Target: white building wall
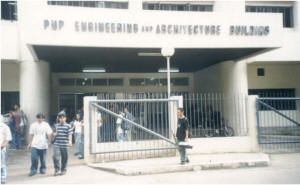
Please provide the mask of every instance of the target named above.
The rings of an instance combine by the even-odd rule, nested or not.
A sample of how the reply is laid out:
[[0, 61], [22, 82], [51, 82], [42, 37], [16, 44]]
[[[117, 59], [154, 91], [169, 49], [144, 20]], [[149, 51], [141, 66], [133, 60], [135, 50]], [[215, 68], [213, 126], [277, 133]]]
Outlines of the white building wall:
[[289, 61], [300, 62], [300, 54], [299, 50], [300, 46], [300, 3], [299, 1], [279, 2], [272, 2], [270, 1], [263, 3], [256, 1], [257, 2], [252, 2], [251, 5], [268, 5], [283, 6], [287, 6], [292, 5], [293, 7], [293, 13], [294, 27], [290, 28], [284, 28], [283, 31], [283, 44], [280, 48], [264, 53], [253, 58], [253, 62], [282, 62]]
[[215, 0], [213, 5], [213, 11], [215, 12], [219, 12], [236, 13], [241, 14], [245, 13], [245, 0], [233, 1], [235, 0], [225, 0], [227, 1], [221, 0]]
[[[300, 76], [300, 63], [288, 63], [283, 61], [283, 62], [277, 64], [271, 63], [273, 64], [263, 63], [257, 63], [249, 64], [248, 67], [248, 77], [249, 89], [266, 89], [271, 88], [269, 89], [276, 88], [295, 88], [296, 90], [296, 96], [300, 96], [300, 82], [299, 84]], [[264, 68], [265, 70], [265, 76], [257, 76], [257, 68]]]
[[[244, 13], [245, 9], [245, 1], [231, 1], [225, 2], [221, 0], [213, 1], [214, 8], [214, 12], [184, 12], [162, 11], [150, 11], [142, 10], [141, 3], [132, 1], [129, 2], [129, 10], [103, 9], [57, 6], [48, 6], [46, 1], [36, 1], [34, 2], [18, 1], [18, 15], [19, 19], [17, 22], [1, 21], [2, 27], [1, 44], [4, 49], [1, 55], [2, 58], [12, 60], [26, 61], [35, 62], [37, 59], [31, 49], [31, 44], [52, 45], [85, 46], [104, 47], [108, 46], [113, 47], [161, 47], [166, 42], [173, 43], [176, 47], [189, 48], [218, 48], [277, 47], [282, 47], [253, 58], [253, 61], [264, 62], [276, 61], [283, 62], [289, 61], [300, 62], [300, 56], [299, 47], [300, 42], [299, 15], [299, 2], [294, 2], [294, 28], [282, 28], [282, 14], [258, 13]], [[259, 37], [252, 38], [230, 37], [227, 29], [223, 30], [226, 35], [221, 37], [207, 36], [194, 37], [187, 35], [182, 36], [168, 35], [150, 36], [145, 34], [135, 35], [122, 34], [120, 35], [104, 34], [99, 36], [99, 33], [75, 33], [72, 22], [75, 20], [82, 21], [98, 21], [98, 16], [108, 22], [136, 22], [140, 24], [147, 22], [147, 24], [164, 24], [168, 23], [185, 24], [199, 24], [199, 19], [204, 24], [222, 24], [226, 29], [229, 24], [244, 25], [269, 24], [272, 28], [270, 36], [265, 38]], [[202, 70], [195, 73], [195, 86], [192, 90], [203, 92], [247, 92], [247, 83], [244, 83], [246, 77], [244, 71], [240, 76], [239, 72], [245, 70], [245, 67], [238, 65], [234, 66], [228, 63], [227, 64], [221, 63]], [[28, 91], [27, 87], [32, 90], [35, 85], [28, 87], [28, 82], [34, 83], [38, 79], [27, 78], [23, 79], [23, 75], [13, 74], [14, 71], [19, 70], [16, 64], [10, 65], [3, 65], [1, 71], [3, 91], [18, 90], [21, 84], [21, 104], [27, 103], [24, 98], [31, 96], [33, 91]], [[255, 82], [257, 79], [248, 72], [249, 84], [249, 88], [253, 88], [257, 87], [264, 88], [272, 87], [277, 88], [282, 88], [286, 87], [291, 78], [288, 74], [289, 72], [276, 76], [276, 71], [274, 67], [274, 76], [278, 78], [281, 83], [271, 78], [265, 79], [266, 83]], [[62, 32], [49, 30], [44, 30], [43, 25], [44, 19], [53, 20], [58, 20], [63, 19], [65, 22], [65, 28]], [[47, 78], [50, 72], [49, 68], [42, 68], [35, 68], [32, 74], [39, 74], [42, 78], [44, 82], [48, 82]], [[43, 97], [47, 99], [50, 82], [49, 82], [40, 93], [45, 93], [45, 97], [39, 94], [38, 98], [34, 99], [30, 102], [36, 102]], [[297, 96], [299, 96], [299, 88], [297, 87]], [[62, 89], [67, 91], [71, 91], [75, 89]], [[40, 110], [47, 110], [47, 108], [43, 108]], [[37, 66], [40, 64], [31, 63]], [[115, 16], [120, 14], [124, 16]], [[26, 72], [25, 76], [30, 74]], [[22, 79], [17, 82], [18, 78]], [[40, 11], [32, 11], [34, 9]], [[42, 107], [46, 105], [38, 105]]]
[[[296, 92], [296, 97], [300, 97], [300, 82], [299, 84], [300, 76], [300, 63], [292, 63], [286, 64], [286, 62], [282, 62], [277, 64], [271, 63], [273, 64], [267, 63], [256, 63], [248, 65], [248, 79], [249, 89], [267, 89], [290, 88], [294, 88]], [[260, 111], [261, 125], [264, 126], [294, 126], [296, 125], [288, 121], [272, 111]], [[297, 110], [291, 111], [279, 111], [297, 121], [300, 122], [300, 101], [296, 101], [297, 105]], [[265, 68], [265, 76], [257, 76], [257, 68]]]
[[229, 126], [233, 127], [236, 135], [243, 135], [247, 129], [246, 100], [246, 95], [248, 95], [247, 69], [246, 61], [227, 61], [220, 63], [214, 65], [201, 70], [196, 72], [194, 78], [194, 87], [195, 91], [205, 93], [222, 93], [224, 98], [222, 104], [224, 111], [224, 118], [227, 122]]
[[194, 87], [195, 91], [200, 92], [207, 93], [211, 92], [226, 93], [226, 94], [231, 93], [237, 93], [248, 94], [247, 75], [247, 70], [246, 72], [247, 67], [245, 61], [241, 61], [237, 62], [233, 61], [225, 61], [203, 69], [199, 71], [195, 72], [194, 80], [195, 82]]
[[15, 60], [19, 58], [19, 42], [18, 27], [18, 23], [15, 21], [11, 21], [1, 20], [1, 60], [5, 59], [10, 60]]

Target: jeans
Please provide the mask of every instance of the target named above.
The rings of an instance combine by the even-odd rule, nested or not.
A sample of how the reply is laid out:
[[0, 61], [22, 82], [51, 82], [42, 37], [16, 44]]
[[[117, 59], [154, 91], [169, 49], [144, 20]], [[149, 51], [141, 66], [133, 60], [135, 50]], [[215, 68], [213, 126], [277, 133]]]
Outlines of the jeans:
[[105, 135], [104, 126], [100, 126], [99, 128], [98, 126], [98, 141], [97, 139], [98, 143], [106, 141], [105, 140]]
[[124, 139], [127, 141], [131, 141], [131, 130], [125, 130], [124, 136], [125, 134]]
[[[59, 170], [63, 171], [67, 171], [66, 170], [68, 159], [68, 148], [61, 148], [57, 146], [54, 146], [53, 157], [54, 167], [56, 172], [60, 171]], [[61, 168], [60, 165], [60, 158], [61, 160]]]
[[85, 135], [81, 134], [80, 148], [80, 154], [83, 158], [84, 156], [84, 136]]
[[80, 153], [80, 149], [81, 139], [81, 133], [76, 133], [75, 131], [75, 154], [76, 154]]
[[39, 160], [40, 160], [41, 165], [40, 166], [40, 173], [45, 172], [46, 168], [46, 159], [47, 149], [38, 149], [34, 147], [32, 147], [31, 150], [31, 167], [30, 169], [32, 173], [36, 173], [37, 172]]
[[[188, 160], [188, 158], [186, 154], [186, 148], [182, 147], [179, 146], [178, 151], [179, 149], [180, 157], [181, 162], [187, 162]], [[179, 142], [183, 142], [181, 141], [177, 142], [177, 145]]]
[[122, 133], [118, 133], [117, 136], [117, 141], [119, 142], [123, 142], [124, 140], [124, 134]]
[[20, 146], [21, 142], [20, 143], [19, 132], [15, 131], [16, 130], [11, 130], [12, 140], [10, 146], [12, 149], [15, 149]]
[[1, 149], [1, 182], [3, 182], [1, 183], [6, 182], [6, 148], [2, 148], [4, 149]]

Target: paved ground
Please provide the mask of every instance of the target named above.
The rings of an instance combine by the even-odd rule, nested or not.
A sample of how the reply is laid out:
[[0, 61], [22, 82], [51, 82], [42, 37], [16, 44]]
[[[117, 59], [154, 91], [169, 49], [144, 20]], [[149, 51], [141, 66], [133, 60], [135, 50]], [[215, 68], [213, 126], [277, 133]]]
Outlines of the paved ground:
[[85, 183], [92, 184], [125, 183], [138, 184], [145, 183], [149, 184], [158, 183], [184, 183], [184, 184], [188, 183], [192, 184], [197, 183], [296, 183], [300, 183], [299, 173], [300, 175], [300, 153], [282, 154], [274, 154], [270, 156], [271, 162], [270, 167], [248, 168], [216, 170], [210, 170], [172, 173], [151, 175], [131, 176], [126, 176], [118, 175], [113, 173], [91, 168], [84, 165], [82, 160], [77, 160], [72, 154], [69, 164], [68, 172], [65, 176], [53, 177], [53, 167], [51, 157], [51, 153], [52, 149], [49, 149], [49, 153], [47, 157], [48, 163], [48, 170], [46, 175], [41, 175], [39, 174], [33, 177], [28, 177], [27, 175], [29, 171], [30, 163], [29, 152], [24, 152], [24, 150], [18, 151], [9, 151], [8, 170], [8, 183], [21, 184], [53, 184], [57, 183], [76, 184]]
[[114, 172], [114, 173], [124, 175], [136, 175], [157, 174], [175, 172], [197, 171], [201, 170], [222, 169], [230, 169], [250, 167], [264, 167], [269, 165], [269, 155], [262, 153], [221, 153], [217, 154], [189, 155], [190, 162], [184, 165], [179, 164], [179, 156], [170, 157], [152, 158], [147, 159], [143, 159], [119, 161], [103, 163], [93, 163], [88, 165], [88, 166], [102, 170]]

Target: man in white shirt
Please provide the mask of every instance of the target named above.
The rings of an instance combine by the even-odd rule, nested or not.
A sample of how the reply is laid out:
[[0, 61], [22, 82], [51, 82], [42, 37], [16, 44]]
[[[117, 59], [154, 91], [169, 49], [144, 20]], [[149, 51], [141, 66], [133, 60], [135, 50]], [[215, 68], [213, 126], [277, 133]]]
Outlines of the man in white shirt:
[[29, 176], [34, 176], [37, 172], [39, 159], [41, 161], [40, 170], [40, 174], [45, 174], [46, 169], [46, 165], [45, 163], [46, 159], [46, 155], [48, 147], [48, 144], [51, 144], [51, 138], [52, 130], [48, 123], [44, 121], [45, 117], [42, 113], [38, 113], [36, 117], [37, 118], [37, 122], [32, 123], [30, 126], [29, 134], [29, 143], [27, 148], [32, 150], [31, 151], [31, 166]]
[[3, 122], [3, 118], [1, 114], [0, 116], [0, 135], [1, 153], [1, 184], [5, 184], [6, 182], [6, 147], [9, 141], [13, 140], [12, 139], [11, 133], [9, 127], [5, 124]]

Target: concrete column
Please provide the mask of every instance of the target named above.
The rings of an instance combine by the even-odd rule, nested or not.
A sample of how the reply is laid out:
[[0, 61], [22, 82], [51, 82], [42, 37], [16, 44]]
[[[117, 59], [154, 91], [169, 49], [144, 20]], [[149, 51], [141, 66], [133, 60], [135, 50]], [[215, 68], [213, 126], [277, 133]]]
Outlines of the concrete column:
[[247, 115], [248, 131], [249, 129], [248, 136], [250, 137], [251, 141], [250, 143], [251, 147], [251, 152], [257, 152], [259, 151], [258, 136], [257, 124], [256, 107], [256, 98], [258, 98], [258, 96], [248, 96], [247, 101]]
[[129, 1], [129, 7], [128, 7], [130, 11], [134, 12], [141, 11], [142, 11], [143, 6], [142, 3], [143, 5], [142, 1]]
[[294, 11], [294, 29], [296, 30], [300, 30], [300, 3], [299, 1], [295, 1], [294, 4], [293, 9], [294, 9], [293, 13]]
[[89, 105], [90, 101], [94, 101], [98, 99], [97, 98], [96, 96], [87, 96], [85, 97], [84, 98], [84, 157], [86, 164], [89, 164], [95, 161], [96, 155], [91, 155], [90, 152], [90, 147], [93, 142], [93, 144], [94, 148], [97, 143], [97, 140], [94, 139], [90, 140], [90, 139], [91, 134], [95, 139], [95, 134], [97, 134], [97, 129], [92, 130], [95, 132], [91, 133], [90, 132], [90, 120], [92, 120], [92, 123], [95, 123], [95, 111], [89, 112], [91, 111]]
[[35, 119], [36, 114], [40, 112], [45, 114], [47, 119], [49, 119], [50, 101], [50, 68], [49, 63], [41, 61], [22, 61], [20, 65], [20, 105], [22, 110], [24, 111], [28, 118], [29, 124], [36, 120]]
[[223, 12], [240, 13], [245, 13], [245, 0], [235, 1], [233, 0], [229, 1], [219, 0], [215, 0], [213, 8], [214, 12]]
[[229, 94], [237, 93], [241, 94], [248, 94], [248, 82], [247, 69], [247, 65], [246, 61], [237, 61], [239, 62], [233, 61], [226, 61], [228, 62], [223, 62], [222, 81], [223, 79], [222, 88], [224, 93]]
[[246, 101], [245, 99], [248, 94], [247, 66], [246, 61], [228, 61], [222, 63], [222, 89], [225, 94], [226, 98], [224, 102], [225, 119], [227, 120], [229, 125], [233, 128], [235, 132], [235, 136], [245, 135], [247, 130]]

